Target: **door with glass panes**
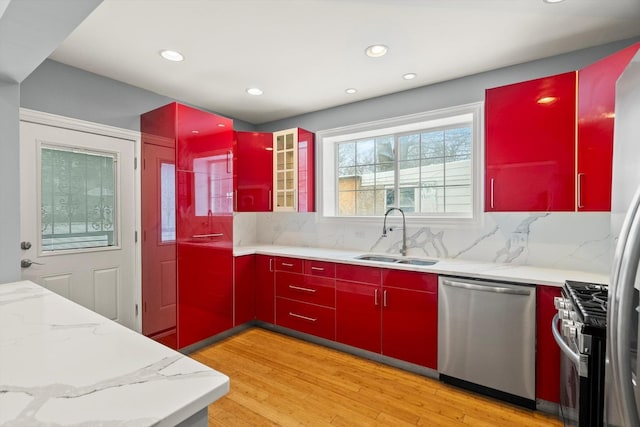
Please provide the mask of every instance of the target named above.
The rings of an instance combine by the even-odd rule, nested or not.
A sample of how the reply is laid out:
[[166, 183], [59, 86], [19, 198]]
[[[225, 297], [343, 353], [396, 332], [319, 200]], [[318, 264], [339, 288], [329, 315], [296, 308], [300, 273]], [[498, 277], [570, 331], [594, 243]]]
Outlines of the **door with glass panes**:
[[20, 122], [20, 157], [22, 278], [35, 282], [102, 315], [132, 329], [136, 328], [136, 298], [135, 187], [134, 168], [135, 140], [102, 135], [24, 121]]

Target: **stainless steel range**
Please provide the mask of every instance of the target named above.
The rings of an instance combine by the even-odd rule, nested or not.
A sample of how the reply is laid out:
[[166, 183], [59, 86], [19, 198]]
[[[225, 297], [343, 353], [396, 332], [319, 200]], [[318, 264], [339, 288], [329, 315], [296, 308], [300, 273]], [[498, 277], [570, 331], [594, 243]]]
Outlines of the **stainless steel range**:
[[604, 370], [605, 364], [608, 287], [600, 284], [566, 281], [562, 291], [562, 297], [555, 298], [555, 304], [558, 313], [553, 320], [552, 329], [554, 337], [561, 349], [561, 367], [560, 396], [561, 416], [565, 426], [592, 427], [603, 425], [604, 392]]

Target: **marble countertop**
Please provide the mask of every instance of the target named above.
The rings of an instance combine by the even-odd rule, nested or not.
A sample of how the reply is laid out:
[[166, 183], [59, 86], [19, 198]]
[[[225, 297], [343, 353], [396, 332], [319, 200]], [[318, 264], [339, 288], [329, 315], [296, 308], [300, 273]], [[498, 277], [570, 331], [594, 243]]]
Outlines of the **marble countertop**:
[[0, 425], [22, 426], [43, 425], [60, 426], [64, 425], [173, 426], [190, 417], [229, 391], [229, 377], [99, 315], [81, 306], [29, 281], [0, 284]]
[[501, 264], [451, 259], [439, 259], [436, 264], [429, 266], [422, 266], [359, 260], [354, 258], [365, 253], [361, 251], [338, 250], [321, 248], [263, 245], [252, 246], [234, 247], [234, 255], [239, 256], [253, 254], [259, 254], [275, 256], [285, 256], [359, 265], [365, 265], [441, 274], [462, 276], [471, 278], [496, 280], [539, 285], [562, 286], [566, 280], [571, 280], [605, 284], [609, 284], [609, 276], [602, 274], [570, 270], [543, 268], [505, 263]]

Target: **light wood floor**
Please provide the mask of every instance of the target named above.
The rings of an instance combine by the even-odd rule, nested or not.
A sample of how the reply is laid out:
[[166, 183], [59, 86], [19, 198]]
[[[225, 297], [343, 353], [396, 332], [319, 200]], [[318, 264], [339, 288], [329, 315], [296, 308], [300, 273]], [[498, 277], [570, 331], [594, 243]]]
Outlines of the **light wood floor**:
[[191, 354], [193, 358], [228, 375], [230, 379], [230, 392], [209, 407], [209, 426], [400, 426], [407, 425], [430, 426], [561, 426], [559, 419], [534, 411], [530, 411], [458, 389], [428, 378], [259, 328], [253, 328]]

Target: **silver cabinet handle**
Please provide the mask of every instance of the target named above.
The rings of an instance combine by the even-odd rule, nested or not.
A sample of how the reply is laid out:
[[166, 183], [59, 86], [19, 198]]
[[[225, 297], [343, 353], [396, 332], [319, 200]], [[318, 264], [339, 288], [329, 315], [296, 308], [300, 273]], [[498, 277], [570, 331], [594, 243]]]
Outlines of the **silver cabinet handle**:
[[272, 272], [273, 272], [273, 260], [274, 262], [273, 258], [270, 258], [269, 261], [269, 271]]
[[383, 307], [387, 307], [388, 306], [387, 301], [387, 290], [384, 290], [383, 293]]
[[374, 292], [374, 305], [377, 306], [379, 305], [378, 300], [378, 289], [375, 289]]
[[218, 237], [222, 237], [223, 235], [223, 233], [211, 233], [209, 234], [200, 234], [192, 235], [191, 238], [203, 238]]
[[238, 191], [236, 190], [234, 190], [233, 195], [234, 199], [233, 201], [234, 207], [234, 211], [238, 211]]
[[289, 263], [282, 262], [281, 265], [287, 267], [293, 267], [293, 264]]
[[317, 318], [313, 318], [301, 315], [291, 312], [288, 313], [288, 314], [293, 317], [299, 318], [305, 320], [312, 322], [316, 322], [317, 320]]
[[230, 161], [232, 158], [233, 154], [231, 150], [230, 149], [227, 153], [226, 160], [226, 171], [227, 173], [231, 173], [231, 170]]
[[312, 293], [314, 293], [318, 290], [314, 289], [301, 287], [293, 285], [289, 285], [289, 287], [290, 289], [302, 291]]
[[322, 271], [326, 270], [324, 268], [312, 266], [311, 269], [317, 271]]
[[494, 206], [494, 184], [495, 180], [493, 177], [490, 181], [490, 206], [493, 210]]
[[579, 208], [583, 208], [581, 197], [582, 189], [582, 177], [586, 174], [582, 173], [578, 173], [577, 176], [577, 207]]
[[480, 285], [468, 283], [446, 280], [442, 280], [441, 283], [447, 286], [466, 289], [471, 290], [496, 293], [518, 295], [523, 295], [527, 296], [530, 295], [530, 290], [526, 289], [518, 289], [506, 287], [494, 286], [490, 284], [484, 285]]
[[271, 211], [272, 209], [272, 205], [273, 201], [272, 196], [272, 190], [269, 190], [268, 195], [269, 200], [268, 205], [268, 210]]

